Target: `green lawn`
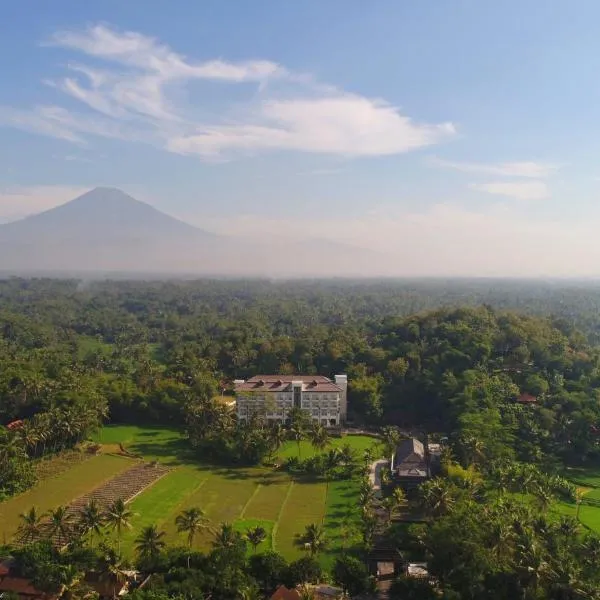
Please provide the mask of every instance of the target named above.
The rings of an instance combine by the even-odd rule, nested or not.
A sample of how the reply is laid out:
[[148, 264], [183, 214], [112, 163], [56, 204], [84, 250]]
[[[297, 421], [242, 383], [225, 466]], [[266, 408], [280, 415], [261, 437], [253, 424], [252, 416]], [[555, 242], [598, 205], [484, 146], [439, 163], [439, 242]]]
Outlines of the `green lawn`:
[[[368, 436], [354, 435], [348, 435], [340, 438], [336, 437], [331, 438], [330, 443], [330, 447], [334, 447], [340, 448], [348, 443], [360, 457], [366, 449], [374, 446], [378, 443], [376, 439]], [[313, 446], [306, 440], [300, 442], [300, 453], [297, 442], [289, 441], [284, 444], [278, 453], [280, 458], [299, 457], [305, 459], [317, 453]]]
[[[584, 489], [584, 498], [589, 498], [595, 500], [600, 500], [600, 465], [589, 465], [584, 467], [566, 468], [564, 476], [568, 478], [577, 486]], [[587, 505], [583, 502], [579, 511], [579, 521], [585, 526], [596, 533], [600, 533], [600, 507]], [[575, 517], [577, 512], [575, 503], [570, 503], [560, 502], [555, 505], [555, 509], [558, 513]]]
[[19, 515], [34, 506], [41, 512], [45, 512], [60, 505], [66, 505], [76, 498], [85, 494], [133, 465], [133, 460], [113, 455], [99, 455], [90, 458], [41, 481], [35, 486], [22, 494], [0, 503], [0, 542], [10, 539], [15, 532], [19, 524]]
[[[121, 425], [104, 427], [94, 438], [111, 452], [120, 442], [130, 451], [152, 460], [158, 460], [172, 466], [173, 470], [139, 495], [129, 505], [133, 513], [132, 528], [123, 534], [121, 544], [125, 554], [132, 557], [135, 547], [135, 539], [143, 527], [154, 524], [166, 532], [168, 543], [186, 544], [186, 536], [177, 532], [175, 518], [181, 511], [193, 507], [202, 508], [209, 520], [209, 527], [196, 535], [193, 547], [203, 550], [209, 549], [216, 529], [223, 523], [231, 523], [236, 530], [244, 532], [249, 528], [260, 525], [268, 532], [267, 538], [257, 550], [273, 548], [289, 559], [299, 558], [303, 553], [296, 540], [309, 523], [324, 525], [329, 545], [322, 558], [324, 565], [330, 565], [343, 543], [342, 526], [344, 520], [355, 521], [358, 514], [358, 483], [345, 481], [335, 482], [292, 480], [287, 473], [263, 467], [245, 468], [226, 468], [201, 464], [190, 451], [182, 434], [166, 427]], [[76, 465], [45, 482], [43, 489], [34, 488], [22, 496], [0, 505], [0, 532], [9, 537], [17, 526], [19, 514], [34, 504], [44, 510], [70, 501], [100, 484], [131, 465], [131, 460], [108, 454], [103, 454]], [[365, 435], [331, 439], [331, 445], [337, 447], [349, 443], [359, 455], [367, 448], [376, 444], [376, 440]], [[288, 442], [281, 448], [280, 457], [298, 455], [296, 443]], [[314, 447], [303, 441], [302, 456], [307, 457], [315, 453]]]
[[[256, 552], [259, 553], [273, 549], [273, 534], [274, 522], [269, 520], [259, 519], [238, 519], [233, 524], [234, 529], [245, 535], [248, 530], [260, 526], [266, 531], [266, 539], [256, 548]], [[248, 553], [254, 553], [254, 549], [248, 543]]]

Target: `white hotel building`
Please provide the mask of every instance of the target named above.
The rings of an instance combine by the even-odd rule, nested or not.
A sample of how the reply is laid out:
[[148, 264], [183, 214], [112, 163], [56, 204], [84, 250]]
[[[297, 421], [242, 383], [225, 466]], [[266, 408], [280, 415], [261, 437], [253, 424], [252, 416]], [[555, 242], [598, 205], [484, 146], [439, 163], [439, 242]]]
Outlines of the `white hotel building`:
[[248, 420], [252, 415], [257, 415], [270, 421], [286, 423], [289, 414], [294, 407], [306, 410], [314, 420], [325, 426], [335, 426], [345, 421], [347, 412], [347, 375], [335, 375], [335, 382], [323, 376], [305, 375], [258, 375], [247, 380], [235, 380], [236, 408], [237, 416], [240, 421]]

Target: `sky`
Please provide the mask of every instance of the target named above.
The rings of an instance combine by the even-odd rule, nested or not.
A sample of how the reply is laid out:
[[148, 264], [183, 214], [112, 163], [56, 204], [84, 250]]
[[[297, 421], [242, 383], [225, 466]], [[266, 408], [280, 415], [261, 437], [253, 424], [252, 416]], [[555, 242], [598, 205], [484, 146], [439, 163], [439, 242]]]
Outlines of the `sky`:
[[0, 39], [0, 220], [6, 222], [59, 205], [96, 186], [116, 186], [164, 211], [206, 230], [233, 235], [325, 238], [379, 251], [388, 261], [388, 272], [400, 275], [600, 276], [600, 208], [600, 134], [600, 35], [600, 3], [595, 0], [538, 0], [402, 2], [395, 0], [306, 0], [302, 2], [219, 0], [130, 0], [56, 0], [32, 4], [16, 0], [3, 0]]

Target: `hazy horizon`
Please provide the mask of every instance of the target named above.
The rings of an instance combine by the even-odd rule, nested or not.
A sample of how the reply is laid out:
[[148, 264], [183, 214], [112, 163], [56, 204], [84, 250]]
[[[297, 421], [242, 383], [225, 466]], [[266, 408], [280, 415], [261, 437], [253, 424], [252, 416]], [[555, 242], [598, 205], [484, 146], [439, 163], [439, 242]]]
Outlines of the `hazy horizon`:
[[[273, 255], [295, 246], [276, 266], [240, 267], [242, 275], [282, 276], [287, 264], [290, 276], [332, 276], [339, 269], [354, 276], [421, 277], [600, 278], [599, 202], [600, 174], [595, 164], [596, 80], [593, 72], [600, 44], [594, 28], [600, 17], [600, 4], [583, 0], [575, 11], [557, 2], [482, 4], [454, 2], [438, 6], [407, 4], [385, 0], [373, 6], [339, 0], [291, 5], [262, 0], [233, 8], [212, 0], [194, 5], [176, 0], [168, 6], [151, 0], [141, 10], [132, 5], [76, 4], [63, 0], [38, 8], [35, 20], [23, 4], [9, 0], [11, 19], [0, 24], [0, 48], [11, 60], [0, 67], [6, 85], [0, 91], [0, 223], [10, 223], [65, 203], [98, 186], [116, 187], [180, 221], [239, 242], [244, 259], [244, 243], [270, 245]], [[174, 250], [163, 268], [202, 268]], [[127, 271], [138, 259], [124, 253], [119, 267]], [[344, 259], [342, 248], [360, 248], [365, 255]], [[226, 264], [235, 263], [234, 247]]]

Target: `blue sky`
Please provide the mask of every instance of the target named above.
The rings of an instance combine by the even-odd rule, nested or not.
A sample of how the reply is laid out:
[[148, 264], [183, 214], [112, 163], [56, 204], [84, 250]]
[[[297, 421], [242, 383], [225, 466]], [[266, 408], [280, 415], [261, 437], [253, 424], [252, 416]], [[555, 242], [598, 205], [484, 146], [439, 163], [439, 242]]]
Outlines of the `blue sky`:
[[55, 1], [35, 4], [4, 0], [0, 32], [0, 221], [8, 221], [56, 205], [95, 185], [115, 185], [169, 213], [210, 230], [245, 235], [298, 235], [303, 232], [386, 251], [404, 274], [561, 275], [600, 275], [600, 246], [595, 233], [600, 176], [598, 165], [600, 39], [597, 34], [600, 2], [535, 0], [416, 2], [339, 0], [294, 2], [264, 1]]

